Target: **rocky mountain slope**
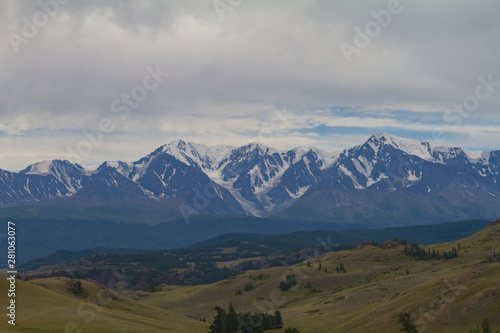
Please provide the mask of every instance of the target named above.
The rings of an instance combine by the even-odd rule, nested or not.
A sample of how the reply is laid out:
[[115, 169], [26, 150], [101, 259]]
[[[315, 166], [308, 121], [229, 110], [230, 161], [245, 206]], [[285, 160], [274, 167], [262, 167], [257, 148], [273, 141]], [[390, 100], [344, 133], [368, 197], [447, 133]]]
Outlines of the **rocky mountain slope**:
[[167, 201], [176, 205], [182, 214], [210, 214], [299, 217], [303, 219], [368, 221], [387, 220], [389, 224], [406, 216], [438, 222], [472, 218], [494, 218], [500, 211], [500, 185], [498, 181], [500, 165], [500, 151], [486, 152], [473, 152], [457, 147], [441, 147], [428, 142], [401, 138], [382, 133], [373, 135], [364, 143], [336, 154], [327, 153], [314, 147], [281, 151], [255, 143], [240, 147], [202, 145], [178, 140], [165, 145], [135, 162], [105, 162], [95, 170], [89, 171], [77, 164], [59, 160], [38, 162], [18, 173], [0, 170], [0, 207], [69, 202], [81, 207], [89, 207], [111, 202]]

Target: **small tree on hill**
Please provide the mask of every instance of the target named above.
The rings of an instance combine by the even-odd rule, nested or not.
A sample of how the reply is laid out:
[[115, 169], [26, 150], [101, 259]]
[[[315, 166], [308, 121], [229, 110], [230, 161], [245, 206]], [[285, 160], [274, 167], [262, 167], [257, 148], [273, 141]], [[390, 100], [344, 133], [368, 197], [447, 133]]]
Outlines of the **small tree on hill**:
[[492, 329], [489, 323], [488, 319], [485, 318], [481, 323], [481, 327], [482, 333], [492, 333]]
[[214, 320], [209, 329], [209, 333], [221, 333], [226, 332], [225, 321], [226, 315], [226, 311], [220, 307], [216, 305], [215, 310], [217, 314], [214, 318]]
[[282, 316], [280, 312], [281, 311], [276, 310], [274, 314], [274, 324], [275, 328], [282, 328], [283, 326], [283, 321]]
[[398, 315], [398, 321], [402, 326], [402, 332], [409, 333], [418, 333], [418, 331], [414, 320], [408, 312], [403, 312]]
[[68, 283], [68, 290], [72, 292], [74, 294], [81, 297], [86, 296], [88, 293], [86, 289], [83, 286], [80, 280], [74, 280], [72, 277], [71, 279]]
[[294, 328], [287, 328], [285, 331], [285, 333], [300, 333], [300, 331], [298, 329]]
[[281, 281], [279, 287], [281, 291], [285, 291], [297, 284], [297, 279], [295, 275], [296, 274], [288, 274], [285, 281]]
[[229, 305], [228, 311], [226, 315], [225, 322], [226, 331], [231, 332], [236, 332], [238, 329], [239, 322], [238, 320], [238, 316], [231, 302]]

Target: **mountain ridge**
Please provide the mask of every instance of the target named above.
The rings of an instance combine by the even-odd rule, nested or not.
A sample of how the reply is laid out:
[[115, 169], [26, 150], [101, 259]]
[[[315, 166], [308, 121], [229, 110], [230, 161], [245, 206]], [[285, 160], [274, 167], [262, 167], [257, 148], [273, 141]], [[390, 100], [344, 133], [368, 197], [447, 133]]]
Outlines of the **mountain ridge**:
[[[426, 210], [425, 206], [430, 205], [439, 211], [438, 202], [451, 212], [446, 216], [439, 216], [436, 221], [473, 218], [493, 218], [500, 210], [491, 207], [500, 206], [500, 187], [497, 180], [500, 168], [500, 151], [474, 152], [458, 147], [445, 147], [421, 140], [407, 139], [384, 133], [376, 133], [363, 143], [335, 154], [314, 147], [279, 150], [257, 143], [236, 147], [222, 145], [212, 146], [176, 140], [162, 146], [135, 162], [105, 161], [96, 169], [91, 171], [71, 162], [58, 160], [37, 162], [17, 173], [0, 170], [0, 207], [45, 204], [57, 201], [77, 202], [81, 207], [97, 205], [108, 202], [145, 201], [175, 201], [184, 215], [201, 214], [228, 214], [262, 216], [280, 215], [292, 216], [298, 213], [302, 218], [317, 214], [310, 208], [318, 204], [323, 212], [321, 218], [343, 219], [339, 211], [362, 207], [360, 218], [384, 218], [394, 221], [389, 208], [379, 208], [393, 203], [379, 201], [396, 193], [399, 200], [409, 199], [394, 210], [405, 210], [423, 200], [417, 210]], [[461, 212], [460, 206], [466, 208], [478, 204], [489, 207], [481, 217]]]

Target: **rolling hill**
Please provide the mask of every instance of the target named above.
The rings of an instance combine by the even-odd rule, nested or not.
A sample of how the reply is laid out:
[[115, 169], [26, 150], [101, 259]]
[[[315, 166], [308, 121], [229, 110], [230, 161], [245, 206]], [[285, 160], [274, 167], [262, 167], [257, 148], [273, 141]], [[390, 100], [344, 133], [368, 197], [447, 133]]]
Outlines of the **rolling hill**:
[[[16, 327], [2, 325], [0, 329], [7, 332], [46, 332], [63, 331], [68, 324], [85, 332], [208, 332], [208, 323], [215, 314], [214, 305], [225, 307], [230, 303], [240, 312], [281, 312], [285, 327], [271, 332], [282, 333], [286, 327], [296, 327], [303, 333], [342, 332], [399, 332], [398, 313], [407, 312], [415, 319], [420, 332], [466, 332], [480, 323], [483, 318], [488, 318], [494, 329], [500, 329], [500, 219], [461, 241], [421, 246], [425, 253], [437, 251], [441, 257], [425, 260], [406, 255], [404, 241], [388, 241], [376, 246], [367, 242], [351, 250], [326, 253], [292, 266], [249, 271], [212, 284], [192, 286], [163, 285], [161, 291], [152, 292], [124, 290], [119, 278], [106, 287], [91, 280], [73, 280], [60, 277], [17, 282], [17, 296], [16, 300], [18, 315]], [[457, 250], [457, 256], [451, 259], [444, 259], [443, 254], [453, 249]], [[0, 289], [7, 290], [7, 280], [0, 277]], [[7, 296], [3, 292], [0, 301], [5, 304]], [[288, 289], [279, 286], [284, 282], [288, 283]]]
[[[302, 332], [398, 332], [397, 315], [403, 311], [409, 312], [415, 319], [421, 332], [464, 332], [480, 323], [483, 318], [488, 318], [495, 328], [500, 328], [500, 262], [493, 260], [489, 263], [492, 254], [500, 251], [500, 221], [497, 221], [479, 232], [463, 240], [423, 247], [444, 251], [459, 247], [457, 258], [449, 259], [417, 260], [402, 254], [403, 245], [390, 248], [383, 248], [367, 245], [358, 249], [324, 254], [312, 260], [289, 267], [277, 267], [265, 270], [251, 271], [211, 285], [182, 287], [166, 286], [164, 291], [140, 298], [142, 302], [168, 309], [175, 309], [181, 313], [198, 318], [209, 318], [214, 315], [213, 306], [217, 304], [226, 307], [231, 301], [239, 311], [281, 311], [286, 326], [296, 327]], [[297, 284], [285, 293], [279, 290], [280, 282], [293, 273], [297, 277]], [[236, 290], [243, 290], [248, 283], [252, 283], [253, 289], [236, 296]], [[336, 273], [335, 268], [341, 264], [347, 269], [347, 273]]]
[[[162, 309], [132, 300], [93, 281], [81, 280], [82, 292], [74, 294], [70, 289], [74, 281], [66, 278], [54, 278], [50, 279], [40, 279], [32, 282], [16, 281], [16, 325], [12, 326], [4, 321], [0, 324], [0, 331], [5, 332], [109, 332], [184, 332], [188, 333], [197, 332], [206, 332], [208, 325], [204, 323], [168, 310]], [[8, 290], [7, 281], [4, 274], [0, 274], [0, 290]], [[1, 304], [7, 304], [7, 293], [1, 292], [0, 299]]]

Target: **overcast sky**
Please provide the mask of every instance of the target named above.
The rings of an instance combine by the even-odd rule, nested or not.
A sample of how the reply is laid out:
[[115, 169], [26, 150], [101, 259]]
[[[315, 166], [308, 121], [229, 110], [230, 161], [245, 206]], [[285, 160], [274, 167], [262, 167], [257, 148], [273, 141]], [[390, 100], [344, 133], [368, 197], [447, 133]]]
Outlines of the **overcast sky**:
[[364, 142], [372, 133], [385, 132], [404, 137], [428, 140], [444, 146], [461, 146], [474, 150], [500, 150], [500, 1], [341, 1], [269, 1], [241, 0], [191, 1], [92, 1], [45, 0], [37, 1], [1, 0], [0, 5], [0, 169], [19, 170], [39, 160], [69, 158], [84, 165], [94, 165], [106, 160], [134, 161], [174, 139], [210, 144], [242, 145], [253, 141], [280, 149], [313, 145], [328, 151], [336, 151]]

